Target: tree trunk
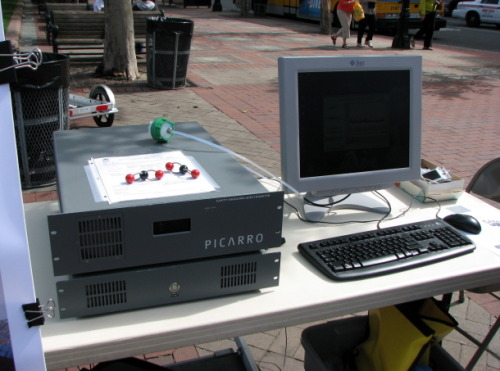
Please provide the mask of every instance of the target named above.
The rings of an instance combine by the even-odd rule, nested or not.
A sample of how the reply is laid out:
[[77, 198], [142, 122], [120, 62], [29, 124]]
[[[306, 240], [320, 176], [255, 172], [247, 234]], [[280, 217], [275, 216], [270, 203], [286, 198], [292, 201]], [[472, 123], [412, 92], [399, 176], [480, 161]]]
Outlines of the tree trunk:
[[103, 67], [102, 71], [104, 76], [110, 76], [121, 77], [128, 80], [134, 80], [138, 78], [139, 74], [135, 49], [133, 19], [132, 6], [130, 0], [105, 0], [105, 39], [104, 50]]
[[330, 0], [321, 0], [321, 7], [320, 28], [320, 33], [325, 34], [331, 34], [331, 17], [330, 4]]

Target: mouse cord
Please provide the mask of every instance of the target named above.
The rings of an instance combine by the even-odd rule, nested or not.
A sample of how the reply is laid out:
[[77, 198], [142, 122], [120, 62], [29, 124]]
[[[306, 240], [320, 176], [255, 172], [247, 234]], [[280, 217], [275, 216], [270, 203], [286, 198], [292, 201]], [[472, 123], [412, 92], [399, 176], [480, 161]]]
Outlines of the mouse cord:
[[441, 219], [443, 218], [439, 217], [439, 213], [440, 213], [442, 208], [441, 204], [438, 200], [431, 197], [426, 196], [425, 199], [427, 199], [436, 202], [438, 204], [438, 208], [435, 215], [436, 219], [438, 219], [443, 220]]

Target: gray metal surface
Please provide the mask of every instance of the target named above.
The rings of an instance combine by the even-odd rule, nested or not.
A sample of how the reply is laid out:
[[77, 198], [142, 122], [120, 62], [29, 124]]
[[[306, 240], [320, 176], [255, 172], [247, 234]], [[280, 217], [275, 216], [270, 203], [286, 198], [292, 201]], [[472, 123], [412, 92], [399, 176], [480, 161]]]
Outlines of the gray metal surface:
[[[261, 250], [282, 245], [283, 192], [268, 192], [253, 175], [227, 153], [185, 137], [176, 136], [167, 144], [158, 144], [150, 138], [147, 125], [124, 127], [102, 128], [97, 131], [85, 130], [55, 133], [55, 143], [59, 190], [62, 213], [48, 217], [54, 275], [79, 274], [208, 258]], [[216, 191], [198, 194], [129, 201], [110, 204], [106, 202], [95, 202], [84, 168], [91, 157], [117, 156], [169, 151], [181, 150], [186, 155], [192, 156], [220, 187]], [[210, 136], [196, 123], [182, 123], [177, 126], [178, 130], [210, 140]]]
[[[87, 273], [115, 269], [221, 256], [281, 246], [283, 194], [279, 191], [232, 198], [213, 198], [161, 204], [137, 206], [118, 209], [54, 215], [48, 217], [54, 273], [55, 275]], [[155, 229], [159, 223], [166, 232], [156, 234]]]
[[207, 259], [186, 263], [151, 267], [147, 269], [130, 270], [97, 275], [85, 276], [57, 282], [59, 313], [61, 318], [77, 317], [116, 312], [153, 306], [171, 304], [250, 291], [279, 285], [280, 253], [252, 253], [213, 259]]
[[[163, 204], [167, 202], [172, 202], [214, 198], [221, 198], [262, 193], [267, 191], [258, 180], [230, 155], [210, 146], [176, 134], [169, 143], [158, 143], [151, 138], [148, 128], [148, 124], [127, 126], [102, 128], [97, 131], [87, 130], [61, 131], [54, 133], [54, 147], [56, 162], [59, 199], [62, 213], [66, 213], [96, 210], [112, 210], [148, 204]], [[139, 200], [127, 201], [111, 204], [104, 202], [95, 202], [90, 185], [85, 172], [85, 168], [91, 158], [118, 156], [129, 156], [153, 153], [158, 153], [167, 151], [181, 151], [187, 156], [192, 156], [219, 186], [216, 192], [168, 197], [162, 197], [146, 200]], [[214, 139], [196, 122], [176, 123], [176, 130], [216, 143]]]

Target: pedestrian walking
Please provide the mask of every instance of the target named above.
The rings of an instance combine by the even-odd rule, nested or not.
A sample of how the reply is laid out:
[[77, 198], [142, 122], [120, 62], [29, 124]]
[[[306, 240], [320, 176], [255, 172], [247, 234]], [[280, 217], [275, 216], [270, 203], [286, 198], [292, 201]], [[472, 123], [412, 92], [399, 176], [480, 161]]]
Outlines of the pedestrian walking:
[[364, 13], [364, 18], [358, 22], [357, 47], [363, 47], [362, 39], [366, 29], [367, 31], [367, 35], [365, 41], [365, 45], [371, 48], [373, 47], [372, 39], [376, 28], [376, 0], [360, 0], [360, 3], [363, 9]]
[[412, 47], [415, 47], [415, 39], [423, 38], [424, 42], [423, 50], [432, 50], [432, 40], [434, 31], [437, 8], [441, 5], [441, 0], [420, 0], [419, 6], [419, 10], [422, 22], [422, 24], [420, 28], [415, 35], [411, 38], [410, 42]]
[[336, 44], [337, 37], [341, 36], [343, 40], [342, 48], [348, 49], [347, 41], [350, 36], [350, 22], [351, 24], [353, 9], [354, 11], [355, 0], [339, 0], [337, 7], [337, 15], [341, 26], [339, 30], [335, 33], [331, 35], [333, 45], [337, 45]]

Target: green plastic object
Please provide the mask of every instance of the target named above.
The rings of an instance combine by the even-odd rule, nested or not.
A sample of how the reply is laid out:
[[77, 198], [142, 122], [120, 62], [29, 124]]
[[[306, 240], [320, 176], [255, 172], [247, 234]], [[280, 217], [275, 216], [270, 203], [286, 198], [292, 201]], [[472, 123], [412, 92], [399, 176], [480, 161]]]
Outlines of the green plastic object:
[[174, 135], [175, 127], [175, 123], [165, 118], [157, 118], [150, 123], [150, 133], [153, 139], [162, 142], [169, 142]]

